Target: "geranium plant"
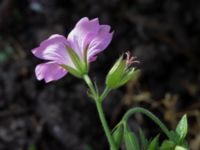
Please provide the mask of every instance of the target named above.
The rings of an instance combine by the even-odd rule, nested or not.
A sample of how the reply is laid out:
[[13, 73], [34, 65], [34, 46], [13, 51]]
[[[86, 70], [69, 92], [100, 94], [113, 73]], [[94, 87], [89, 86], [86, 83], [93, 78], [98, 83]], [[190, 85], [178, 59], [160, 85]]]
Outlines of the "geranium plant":
[[[89, 95], [94, 101], [104, 130], [111, 150], [119, 150], [123, 144], [127, 150], [184, 150], [188, 149], [188, 145], [185, 139], [188, 128], [186, 115], [184, 115], [178, 124], [175, 131], [171, 131], [153, 114], [147, 110], [139, 107], [133, 108], [127, 111], [119, 123], [115, 126], [113, 130], [110, 129], [107, 122], [103, 111], [102, 104], [104, 100], [111, 90], [117, 89], [136, 77], [137, 77], [139, 70], [132, 66], [137, 62], [136, 57], [132, 56], [130, 52], [127, 52], [118, 59], [106, 76], [105, 87], [104, 91], [100, 93], [97, 87], [88, 75], [90, 64], [96, 60], [97, 54], [105, 50], [112, 40], [113, 33], [109, 25], [100, 25], [98, 18], [90, 20], [86, 17], [84, 17], [76, 24], [74, 28], [67, 37], [56, 34], [43, 41], [38, 47], [32, 50], [32, 53], [37, 57], [46, 61], [46, 62], [36, 66], [35, 70], [36, 76], [38, 80], [44, 80], [46, 83], [60, 79], [69, 73], [80, 79], [84, 80], [90, 90]], [[159, 136], [157, 136], [151, 140], [147, 140], [141, 128], [139, 131], [140, 135], [137, 137], [135, 133], [131, 131], [128, 125], [128, 119], [135, 113], [141, 113], [147, 116], [159, 126], [166, 136], [165, 140], [159, 142]]]

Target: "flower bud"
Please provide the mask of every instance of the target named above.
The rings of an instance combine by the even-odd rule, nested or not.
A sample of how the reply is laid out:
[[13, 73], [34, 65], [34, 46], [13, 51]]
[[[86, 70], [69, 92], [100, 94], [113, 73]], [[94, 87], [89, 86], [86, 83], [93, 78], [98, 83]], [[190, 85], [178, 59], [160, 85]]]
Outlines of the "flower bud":
[[125, 84], [130, 80], [136, 77], [137, 77], [139, 72], [133, 67], [131, 66], [133, 63], [137, 63], [139, 62], [135, 60], [135, 57], [131, 56], [129, 52], [127, 52], [126, 55], [126, 60], [125, 58], [124, 60], [122, 55], [116, 62], [109, 72], [106, 78], [106, 83], [107, 87], [111, 89], [115, 89]]

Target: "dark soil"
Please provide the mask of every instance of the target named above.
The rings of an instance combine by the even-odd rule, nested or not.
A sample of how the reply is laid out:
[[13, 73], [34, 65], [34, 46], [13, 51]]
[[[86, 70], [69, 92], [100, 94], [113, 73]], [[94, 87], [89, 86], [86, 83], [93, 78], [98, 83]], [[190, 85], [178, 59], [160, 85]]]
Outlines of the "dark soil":
[[[34, 73], [34, 69], [37, 64], [41, 62], [30, 53], [31, 49], [38, 46], [38, 44], [52, 34], [55, 33], [67, 35], [78, 20], [84, 16], [91, 18], [98, 17], [101, 23], [110, 24], [115, 32], [112, 43], [104, 53], [100, 54], [97, 61], [92, 64], [90, 73], [92, 77], [98, 84], [101, 90], [103, 89], [105, 76], [109, 69], [117, 58], [128, 49], [137, 56], [141, 63], [137, 67], [142, 71], [138, 80], [130, 83], [126, 86], [112, 92], [105, 103], [105, 111], [111, 127], [113, 127], [120, 119], [127, 109], [136, 106], [142, 106], [152, 111], [164, 121], [169, 127], [173, 129], [182, 115], [186, 113], [188, 114], [190, 129], [188, 139], [192, 150], [200, 150], [200, 67], [200, 1], [195, 0], [191, 1], [185, 0], [134, 0], [99, 0], [62, 0], [58, 1], [54, 0], [0, 0], [0, 150], [107, 150], [108, 148], [105, 136], [100, 124], [94, 103], [87, 96], [87, 88], [83, 82], [69, 75], [59, 81], [48, 84], [37, 81]], [[142, 127], [148, 137], [158, 134], [160, 131], [158, 127], [142, 115], [138, 114], [130, 122], [130, 126], [136, 130], [138, 126]]]

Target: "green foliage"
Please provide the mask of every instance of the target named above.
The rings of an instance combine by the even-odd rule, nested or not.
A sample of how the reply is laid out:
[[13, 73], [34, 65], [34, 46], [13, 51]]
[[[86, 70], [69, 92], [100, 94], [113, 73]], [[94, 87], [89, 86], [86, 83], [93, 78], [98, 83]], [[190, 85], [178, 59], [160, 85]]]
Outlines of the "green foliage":
[[159, 135], [157, 136], [152, 140], [148, 146], [147, 150], [157, 150], [159, 145], [158, 141], [159, 143], [158, 139], [159, 141]]
[[[187, 134], [188, 128], [187, 118], [185, 114], [179, 122], [177, 126], [175, 131], [170, 131], [165, 125], [159, 118], [149, 111], [143, 108], [138, 107], [130, 109], [123, 117], [122, 119], [114, 129], [111, 135], [105, 121], [105, 117], [102, 110], [101, 105], [102, 101], [111, 89], [119, 87], [130, 79], [130, 74], [135, 74], [134, 68], [131, 69], [127, 68], [126, 63], [121, 56], [108, 74], [106, 80], [106, 86], [107, 90], [104, 90], [103, 94], [99, 95], [96, 85], [93, 84], [90, 79], [89, 76], [85, 75], [83, 77], [91, 91], [91, 95], [94, 97], [101, 121], [106, 133], [110, 146], [111, 150], [119, 150], [122, 142], [127, 150], [188, 150], [188, 146], [185, 139]], [[128, 126], [128, 119], [135, 113], [142, 113], [144, 114], [157, 124], [160, 129], [164, 132], [167, 138], [160, 142], [159, 140], [159, 136], [154, 137], [152, 140], [148, 141], [141, 129], [139, 129], [139, 139], [134, 132], [132, 132]]]
[[175, 143], [172, 141], [168, 140], [164, 140], [162, 144], [161, 145], [160, 150], [174, 150], [175, 146]]
[[186, 139], [185, 140], [188, 130], [188, 124], [187, 117], [188, 116], [184, 115], [179, 122], [177, 126], [175, 131], [170, 131], [170, 140], [174, 142], [175, 144], [174, 146], [176, 150], [184, 150], [188, 148], [188, 145]]
[[178, 133], [174, 131], [170, 131], [170, 140], [176, 143], [177, 145], [179, 143], [180, 139], [178, 134], [176, 134]]
[[123, 126], [124, 125], [120, 124], [117, 126], [116, 127], [114, 130], [112, 135], [115, 142], [117, 148], [119, 148], [122, 142], [123, 134], [124, 130], [123, 132]]
[[125, 144], [126, 147], [126, 150], [140, 150], [140, 148], [136, 135], [128, 129], [128, 127], [124, 129], [124, 137], [123, 135]]
[[181, 146], [177, 146], [176, 145], [175, 150], [189, 150], [186, 148]]
[[[113, 133], [113, 137], [117, 144], [117, 148], [119, 148], [121, 143], [122, 143], [122, 139], [123, 139], [125, 146], [126, 150], [189, 150], [188, 145], [185, 139], [187, 134], [188, 128], [187, 118], [186, 115], [183, 116], [179, 122], [177, 126], [175, 131], [167, 131], [170, 132], [166, 135], [169, 135], [168, 138], [160, 142], [159, 141], [159, 134], [150, 141], [147, 140], [143, 131], [139, 127], [139, 138], [136, 137], [135, 133], [132, 132], [129, 128], [127, 124], [128, 119], [131, 115], [130, 112], [134, 113], [138, 111], [135, 110], [140, 110], [140, 112], [144, 110], [135, 108], [134, 110], [128, 112], [130, 113], [124, 117], [120, 123], [116, 126], [114, 131]], [[152, 115], [152, 113], [149, 113], [149, 115]], [[123, 134], [122, 136], [122, 132], [123, 130]], [[158, 122], [157, 122], [158, 124], [160, 123]], [[140, 142], [140, 146], [139, 144]]]
[[188, 130], [187, 116], [185, 114], [181, 119], [176, 128], [176, 132], [179, 136], [180, 143], [182, 141], [183, 141], [187, 134]]
[[142, 150], [146, 150], [148, 146], [148, 140], [147, 140], [143, 131], [140, 127], [139, 130], [139, 135], [141, 144], [141, 148]]

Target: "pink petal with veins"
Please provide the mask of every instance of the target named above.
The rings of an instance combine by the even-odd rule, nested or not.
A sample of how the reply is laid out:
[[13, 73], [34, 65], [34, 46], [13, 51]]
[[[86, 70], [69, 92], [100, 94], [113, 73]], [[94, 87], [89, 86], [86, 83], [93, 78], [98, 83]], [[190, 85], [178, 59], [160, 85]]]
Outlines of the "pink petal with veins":
[[61, 78], [67, 74], [67, 71], [56, 63], [54, 62], [46, 62], [48, 63], [43, 63], [36, 66], [35, 70], [36, 76], [38, 80], [42, 80], [44, 79], [46, 83], [56, 80], [60, 79]]

